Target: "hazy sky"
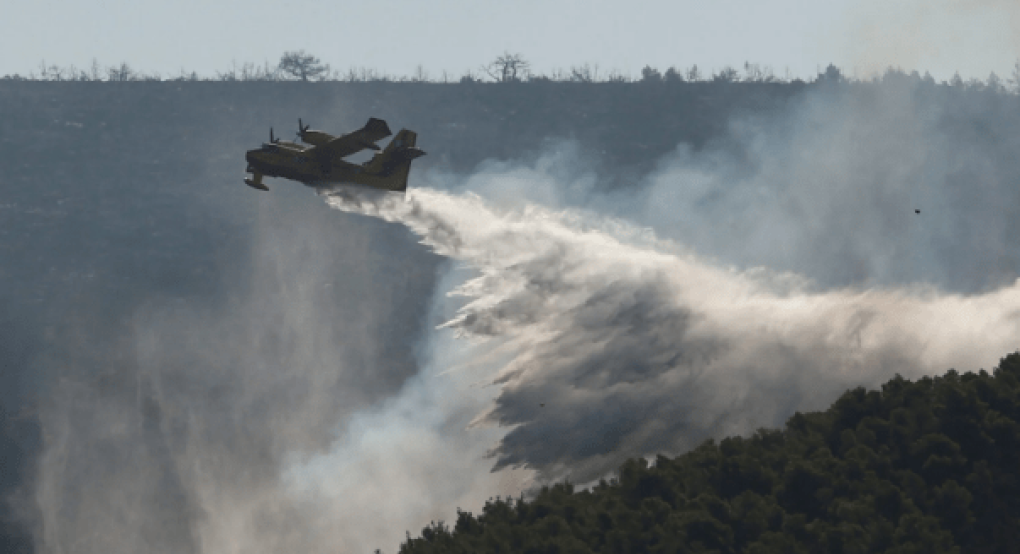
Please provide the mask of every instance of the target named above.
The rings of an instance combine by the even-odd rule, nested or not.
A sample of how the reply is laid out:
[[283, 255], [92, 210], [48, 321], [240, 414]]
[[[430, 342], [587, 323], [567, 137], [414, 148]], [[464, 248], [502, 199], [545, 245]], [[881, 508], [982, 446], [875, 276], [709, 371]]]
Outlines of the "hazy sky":
[[284, 51], [304, 49], [336, 68], [367, 67], [393, 75], [411, 75], [419, 64], [435, 79], [445, 70], [453, 78], [475, 69], [504, 51], [522, 53], [539, 74], [586, 63], [636, 76], [644, 65], [687, 67], [695, 63], [708, 72], [750, 61], [771, 66], [777, 74], [810, 77], [831, 61], [850, 74], [862, 75], [890, 65], [930, 72], [941, 81], [957, 70], [965, 77], [987, 77], [992, 70], [1007, 77], [1020, 54], [1020, 3], [1015, 0], [825, 0], [669, 0], [519, 0], [513, 3], [491, 0], [399, 0], [355, 2], [316, 0], [107, 0], [99, 3], [70, 0], [6, 1], [0, 21], [0, 74], [36, 72], [43, 59], [47, 64], [89, 66], [94, 58], [103, 66], [126, 62], [137, 70], [173, 75], [183, 68], [206, 76], [229, 69], [232, 62], [277, 62]]

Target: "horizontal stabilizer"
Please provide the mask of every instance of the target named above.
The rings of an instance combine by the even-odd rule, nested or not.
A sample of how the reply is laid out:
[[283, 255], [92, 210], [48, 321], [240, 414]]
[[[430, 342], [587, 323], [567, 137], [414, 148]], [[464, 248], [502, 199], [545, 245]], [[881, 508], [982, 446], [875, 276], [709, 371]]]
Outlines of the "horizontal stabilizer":
[[381, 181], [379, 186], [388, 190], [401, 191], [406, 190], [411, 161], [426, 154], [425, 152], [415, 146], [417, 135], [412, 131], [402, 129], [385, 148], [364, 165], [366, 171], [378, 177]]
[[417, 134], [412, 131], [402, 129], [387, 146], [384, 151], [384, 153], [391, 153], [401, 149], [415, 147]]

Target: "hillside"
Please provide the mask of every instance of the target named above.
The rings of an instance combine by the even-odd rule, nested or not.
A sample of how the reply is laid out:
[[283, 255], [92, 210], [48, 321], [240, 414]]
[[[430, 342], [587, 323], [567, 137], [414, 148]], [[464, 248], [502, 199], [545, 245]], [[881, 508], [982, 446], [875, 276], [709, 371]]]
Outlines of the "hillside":
[[[0, 79], [0, 337], [0, 412], [5, 432], [0, 449], [5, 464], [0, 493], [31, 493], [43, 446], [40, 406], [53, 408], [55, 383], [77, 383], [102, 406], [113, 405], [142, 421], [135, 379], [149, 369], [139, 367], [136, 335], [170, 308], [227, 314], [232, 325], [265, 325], [268, 345], [287, 343], [272, 331], [286, 313], [281, 289], [315, 290], [313, 303], [323, 310], [315, 329], [331, 329], [326, 345], [362, 344], [345, 333], [340, 322], [355, 322], [360, 337], [372, 337], [371, 351], [321, 356], [363, 380], [356, 396], [338, 379], [323, 386], [340, 399], [322, 419], [334, 424], [341, 416], [390, 396], [418, 372], [415, 349], [425, 326], [441, 260], [421, 247], [406, 229], [366, 218], [336, 217], [303, 187], [271, 183], [272, 195], [260, 195], [241, 184], [244, 151], [267, 139], [270, 125], [279, 136], [291, 138], [299, 117], [319, 129], [338, 133], [361, 126], [370, 115], [416, 131], [427, 156], [416, 161], [412, 178], [422, 181], [430, 170], [464, 178], [493, 165], [527, 165], [566, 138], [578, 147], [581, 169], [597, 177], [595, 189], [631, 192], [650, 187], [646, 178], [680, 151], [700, 155], [698, 163], [725, 165], [720, 182], [727, 185], [770, 164], [787, 162], [772, 155], [802, 149], [804, 142], [786, 140], [798, 129], [824, 127], [823, 140], [847, 121], [864, 121], [846, 133], [864, 145], [898, 127], [918, 123], [919, 134], [934, 137], [919, 155], [911, 178], [945, 192], [944, 209], [973, 208], [989, 225], [976, 227], [964, 216], [942, 217], [946, 229], [931, 242], [940, 283], [955, 291], [983, 290], [1015, 279], [1017, 221], [1014, 183], [1020, 183], [1020, 99], [1016, 95], [893, 79], [878, 83], [644, 82], [415, 83], [411, 82], [37, 82]], [[902, 169], [898, 150], [876, 165], [869, 150], [847, 169], [820, 155], [818, 164], [846, 174], [876, 166], [883, 170], [861, 177], [878, 184]], [[110, 465], [70, 464], [68, 482], [92, 480], [90, 471]], [[231, 390], [232, 378], [216, 377], [202, 391]], [[91, 414], [54, 411], [74, 424], [87, 425]], [[199, 366], [198, 352], [160, 363]], [[155, 444], [166, 439], [155, 424], [143, 428]], [[707, 209], [721, 195], [715, 190], [696, 206]], [[813, 256], [835, 250], [822, 242]], [[83, 453], [93, 446], [80, 432]], [[987, 216], [986, 205], [994, 205], [998, 219]], [[238, 375], [248, 369], [233, 359]], [[856, 278], [842, 271], [833, 280]], [[885, 117], [901, 110], [903, 119]]]
[[690, 453], [674, 458], [659, 456], [651, 467], [644, 459], [631, 459], [620, 468], [618, 477], [584, 492], [565, 482], [546, 488], [532, 501], [497, 498], [488, 502], [480, 515], [460, 512], [453, 526], [435, 522], [401, 545], [400, 554], [455, 553], [711, 552], [724, 553], [1000, 553], [1013, 552], [1020, 533], [1020, 352], [1005, 356], [991, 374], [949, 371], [944, 375], [912, 382], [897, 376], [879, 390], [848, 390], [826, 412], [796, 413], [782, 430], [760, 430], [751, 437], [708, 441]]

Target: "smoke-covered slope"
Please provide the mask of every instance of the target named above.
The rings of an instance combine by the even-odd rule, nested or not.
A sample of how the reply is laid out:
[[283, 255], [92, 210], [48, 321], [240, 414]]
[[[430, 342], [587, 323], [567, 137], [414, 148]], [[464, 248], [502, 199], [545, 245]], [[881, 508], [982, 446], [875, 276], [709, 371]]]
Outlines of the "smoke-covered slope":
[[705, 443], [676, 459], [658, 455], [651, 468], [645, 459], [630, 459], [621, 466], [618, 477], [581, 492], [567, 482], [544, 488], [534, 499], [500, 498], [488, 501], [477, 516], [458, 510], [456, 523], [432, 522], [400, 546], [401, 554], [533, 551], [592, 552], [628, 550], [658, 552], [868, 552], [989, 553], [1010, 551], [1018, 538], [1016, 497], [1020, 439], [1018, 394], [1020, 354], [1004, 357], [992, 373], [949, 373], [912, 382], [898, 376], [875, 390], [855, 389], [844, 394], [824, 412], [796, 413], [782, 429], [763, 429], [748, 438], [733, 437]]
[[[450, 516], [456, 506], [477, 510], [486, 496], [521, 492], [535, 478], [595, 479], [629, 456], [681, 452], [703, 438], [780, 422], [794, 410], [822, 407], [847, 386], [878, 383], [891, 375], [986, 367], [1016, 345], [1016, 147], [1016, 98], [903, 85], [819, 88], [694, 85], [680, 87], [371, 85], [359, 88], [332, 85], [191, 83], [3, 84], [2, 271], [5, 321], [18, 321], [18, 343], [2, 343], [5, 377], [19, 384], [10, 406], [25, 407], [41, 432], [18, 501], [43, 552], [391, 550], [405, 531]], [[337, 212], [299, 186], [273, 181], [266, 196], [240, 185], [243, 150], [303, 118], [328, 131], [353, 129], [371, 114], [417, 131], [424, 150], [406, 203], [360, 197], [328, 200], [346, 210], [383, 216], [392, 222]], [[417, 245], [416, 232], [440, 254]]]

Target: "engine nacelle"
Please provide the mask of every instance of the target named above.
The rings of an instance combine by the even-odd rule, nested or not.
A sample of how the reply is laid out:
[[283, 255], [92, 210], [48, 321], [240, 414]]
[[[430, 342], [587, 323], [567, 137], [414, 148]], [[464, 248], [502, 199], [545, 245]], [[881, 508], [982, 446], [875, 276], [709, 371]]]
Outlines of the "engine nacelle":
[[325, 132], [314, 130], [305, 130], [300, 133], [300, 137], [303, 142], [316, 146], [320, 146], [325, 144], [334, 139], [335, 137]]

